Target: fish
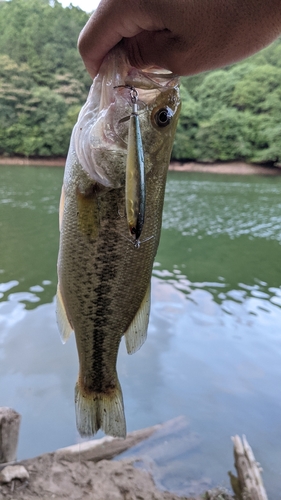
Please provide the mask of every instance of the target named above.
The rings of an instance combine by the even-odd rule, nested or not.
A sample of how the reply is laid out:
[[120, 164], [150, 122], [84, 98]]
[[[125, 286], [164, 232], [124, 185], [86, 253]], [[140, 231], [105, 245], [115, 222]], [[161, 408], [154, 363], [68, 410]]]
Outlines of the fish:
[[[165, 186], [168, 167], [180, 108], [179, 78], [171, 73], [157, 68], [138, 69], [131, 66], [122, 47], [117, 47], [107, 55], [92, 85], [86, 102], [80, 112], [72, 133], [65, 168], [59, 211], [60, 242], [57, 267], [58, 283], [56, 302], [56, 312], [59, 331], [64, 343], [74, 331], [79, 361], [79, 372], [75, 390], [76, 425], [81, 436], [93, 436], [100, 428], [106, 434], [117, 437], [126, 437], [126, 429], [123, 398], [116, 367], [119, 346], [123, 335], [129, 355], [135, 353], [146, 340], [150, 309], [151, 283], [152, 268], [160, 237]], [[143, 162], [143, 175], [141, 181], [133, 170], [140, 168], [133, 162], [128, 162], [128, 156], [133, 149], [139, 154], [135, 134], [128, 134], [133, 112], [129, 87], [135, 88], [138, 95], [137, 109], [139, 133], [141, 137]], [[145, 218], [141, 216], [141, 227], [136, 236], [130, 229], [126, 212], [130, 200], [140, 207], [138, 189], [145, 189]], [[130, 172], [134, 174], [129, 189], [125, 179]]]

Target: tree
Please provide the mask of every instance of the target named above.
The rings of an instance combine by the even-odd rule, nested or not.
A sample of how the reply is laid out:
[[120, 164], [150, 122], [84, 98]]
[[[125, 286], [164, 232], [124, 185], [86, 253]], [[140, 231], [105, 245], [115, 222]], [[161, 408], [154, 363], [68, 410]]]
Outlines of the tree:
[[189, 78], [182, 78], [182, 110], [176, 135], [173, 153], [173, 159], [182, 159], [212, 161], [244, 160], [251, 161], [275, 162], [280, 161], [281, 153], [280, 131], [281, 99], [281, 57], [281, 42], [279, 40], [260, 53], [238, 64], [226, 68]]
[[[86, 72], [76, 47], [77, 36], [89, 17], [81, 9], [72, 6], [65, 8], [56, 0], [10, 0], [0, 2], [0, 154], [32, 156], [47, 156], [66, 155], [71, 131], [80, 108], [84, 104], [91, 81]], [[280, 119], [281, 111], [281, 40], [278, 40], [261, 52], [240, 63], [219, 70], [181, 79], [182, 109], [172, 155], [174, 159], [183, 160], [225, 161], [238, 159], [249, 161], [278, 162], [281, 157]]]
[[56, 0], [51, 7], [47, 0], [10, 0], [12, 1], [0, 3], [0, 83], [0, 154], [32, 156], [49, 156], [66, 155], [70, 136], [80, 108], [85, 101], [90, 82], [76, 48], [76, 41], [80, 30], [88, 18], [87, 14], [75, 7], [64, 9]]

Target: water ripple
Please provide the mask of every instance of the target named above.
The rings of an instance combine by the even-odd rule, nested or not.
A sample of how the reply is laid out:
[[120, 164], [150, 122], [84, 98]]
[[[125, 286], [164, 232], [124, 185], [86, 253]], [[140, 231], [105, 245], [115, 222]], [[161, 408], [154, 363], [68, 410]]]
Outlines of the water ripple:
[[186, 236], [202, 235], [217, 236], [225, 233], [231, 238], [247, 235], [269, 239], [274, 239], [281, 242], [281, 187], [280, 183], [274, 186], [272, 184], [228, 181], [224, 182], [215, 180], [206, 181], [197, 181], [189, 177], [187, 182], [182, 182], [182, 179], [171, 176], [167, 185], [163, 223], [165, 229], [176, 229]]
[[[220, 305], [223, 311], [229, 314], [234, 314], [234, 304], [245, 304], [250, 298], [252, 304], [255, 304], [254, 308], [248, 311], [255, 315], [257, 307], [262, 307], [265, 312], [271, 312], [271, 303], [281, 308], [281, 288], [273, 287], [268, 288], [267, 283], [257, 280], [258, 284], [250, 285], [242, 283], [238, 283], [236, 289], [232, 289], [230, 285], [221, 281], [215, 282], [191, 282], [178, 268], [173, 271], [154, 269], [152, 275], [171, 285], [177, 290], [184, 293], [187, 299], [194, 302], [196, 295], [193, 293], [196, 292], [198, 297], [199, 290], [209, 293], [213, 301]], [[259, 299], [259, 302], [253, 302], [253, 299]]]

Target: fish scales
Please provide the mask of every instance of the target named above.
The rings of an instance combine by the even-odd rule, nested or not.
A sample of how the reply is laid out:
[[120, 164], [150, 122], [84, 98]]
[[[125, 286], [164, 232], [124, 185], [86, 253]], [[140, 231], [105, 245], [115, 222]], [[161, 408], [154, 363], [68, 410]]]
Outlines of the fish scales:
[[[150, 306], [150, 284], [153, 262], [159, 243], [166, 176], [179, 107], [178, 88], [174, 86], [163, 92], [159, 92], [140, 118], [144, 138], [149, 135], [148, 145], [152, 140], [152, 145], [145, 149], [146, 215], [140, 247], [136, 248], [128, 230], [125, 194], [126, 143], [121, 143], [128, 133], [128, 124], [116, 133], [114, 149], [110, 143], [107, 150], [102, 139], [102, 148], [96, 148], [96, 157], [91, 160], [94, 165], [98, 157], [98, 166], [92, 175], [90, 162], [76, 153], [80, 146], [74, 141], [83, 127], [78, 123], [72, 137], [65, 172], [60, 211], [60, 246], [58, 262], [58, 286], [57, 313], [59, 326], [64, 340], [74, 329], [79, 359], [79, 374], [75, 393], [77, 426], [81, 435], [93, 435], [100, 427], [108, 434], [125, 437], [126, 431], [122, 394], [116, 371], [116, 362], [121, 339], [124, 334], [128, 353], [135, 352], [145, 340]], [[151, 124], [151, 113], [163, 108], [164, 104], [173, 107], [175, 118], [170, 128], [159, 135], [158, 126]], [[127, 108], [123, 90], [115, 96]], [[91, 134], [97, 126], [94, 119]], [[103, 129], [98, 122], [99, 134]]]

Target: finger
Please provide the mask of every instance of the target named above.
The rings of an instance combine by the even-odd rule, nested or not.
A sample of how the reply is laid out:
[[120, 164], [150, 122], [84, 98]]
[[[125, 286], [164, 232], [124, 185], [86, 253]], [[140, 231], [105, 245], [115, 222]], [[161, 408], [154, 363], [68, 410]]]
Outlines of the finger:
[[78, 48], [87, 70], [93, 79], [96, 75], [103, 59], [110, 49], [114, 47], [123, 37], [122, 27], [115, 19], [114, 12], [107, 16], [108, 3], [99, 7], [91, 17], [81, 32], [78, 41]]

